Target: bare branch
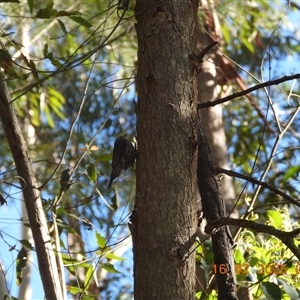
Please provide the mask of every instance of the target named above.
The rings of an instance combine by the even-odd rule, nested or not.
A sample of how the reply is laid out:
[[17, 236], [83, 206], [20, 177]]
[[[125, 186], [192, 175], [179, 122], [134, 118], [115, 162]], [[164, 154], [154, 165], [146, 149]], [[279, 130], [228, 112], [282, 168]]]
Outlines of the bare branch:
[[[197, 178], [198, 187], [200, 192], [203, 211], [204, 216], [208, 222], [222, 218], [225, 214], [225, 206], [218, 180], [216, 180], [215, 175], [216, 168], [212, 157], [207, 139], [205, 135], [200, 113], [198, 112], [199, 117], [198, 118], [199, 125], [198, 126], [198, 155]], [[234, 268], [232, 251], [231, 247], [232, 243], [232, 238], [228, 226], [222, 226], [211, 235], [212, 240], [215, 264], [224, 264], [231, 270], [225, 274], [216, 274], [218, 281], [218, 291], [220, 299], [237, 299], [236, 292], [236, 284], [234, 274]], [[210, 233], [209, 229], [206, 225], [205, 232]]]
[[203, 58], [210, 50], [211, 49], [216, 45], [219, 43], [216, 41], [214, 41], [207, 46], [197, 55], [196, 56], [199, 61], [202, 61]]
[[210, 221], [207, 226], [209, 231], [210, 229], [226, 225], [236, 226], [242, 228], [248, 228], [260, 232], [266, 233], [276, 237], [282, 241], [293, 253], [300, 261], [300, 251], [296, 245], [295, 245], [293, 240], [295, 236], [299, 235], [300, 231], [299, 228], [295, 230], [289, 232], [285, 232], [277, 229], [272, 226], [269, 226], [264, 224], [260, 224], [253, 221], [242, 219], [238, 219], [228, 218], [224, 217], [216, 220]]
[[300, 73], [288, 76], [287, 76], [274, 80], [265, 82], [252, 87], [240, 92], [235, 93], [226, 97], [218, 99], [217, 100], [198, 104], [198, 109], [200, 109], [210, 107], [227, 102], [234, 99], [241, 97], [260, 89], [268, 86], [277, 85], [284, 82], [296, 79], [300, 79]]
[[250, 182], [261, 186], [271, 191], [292, 203], [299, 207], [300, 207], [300, 201], [294, 199], [288, 195], [284, 193], [280, 190], [272, 186], [267, 183], [256, 179], [250, 176], [245, 175], [235, 172], [231, 170], [227, 170], [222, 168], [216, 168], [216, 171], [220, 173], [223, 173], [229, 176], [238, 178], [243, 179]]

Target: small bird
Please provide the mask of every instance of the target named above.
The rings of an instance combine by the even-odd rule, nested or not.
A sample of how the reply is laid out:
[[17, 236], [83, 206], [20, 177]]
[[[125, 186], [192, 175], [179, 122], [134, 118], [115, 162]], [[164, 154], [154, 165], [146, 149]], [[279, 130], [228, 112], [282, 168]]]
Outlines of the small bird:
[[131, 167], [134, 163], [137, 157], [137, 150], [136, 148], [129, 140], [125, 138], [127, 134], [125, 136], [121, 136], [116, 139], [114, 145], [112, 160], [111, 167], [112, 165], [112, 170], [108, 187], [108, 189], [110, 189], [112, 182], [120, 175], [122, 170], [125, 170]]

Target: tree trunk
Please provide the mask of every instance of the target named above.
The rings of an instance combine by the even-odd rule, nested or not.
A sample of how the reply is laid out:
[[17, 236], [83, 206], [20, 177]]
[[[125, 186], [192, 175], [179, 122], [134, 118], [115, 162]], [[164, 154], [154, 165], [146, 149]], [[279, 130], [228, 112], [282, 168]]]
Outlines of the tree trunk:
[[0, 110], [1, 120], [14, 160], [22, 189], [29, 220], [30, 226], [32, 230], [38, 261], [39, 269], [45, 293], [45, 297], [52, 300], [59, 299], [63, 299], [61, 285], [59, 279], [57, 266], [45, 217], [40, 196], [40, 192], [37, 187], [36, 179], [33, 172], [32, 165], [28, 152], [25, 141], [21, 132], [8, 90], [4, 79], [0, 75]]
[[194, 51], [195, 39], [195, 26], [198, 2], [187, 0], [160, 1], [138, 0], [135, 11], [137, 22], [136, 28], [138, 39], [138, 73], [137, 86], [139, 97], [136, 109], [138, 118], [137, 132], [138, 150], [137, 173], [137, 191], [135, 208], [131, 217], [134, 253], [134, 289], [135, 299], [172, 299], [189, 300], [195, 298], [195, 254], [193, 250], [196, 232], [196, 183], [197, 149], [196, 74], [190, 59]]
[[[198, 148], [198, 161], [197, 176], [203, 210], [203, 214], [208, 223], [225, 216], [225, 205], [222, 197], [220, 185], [215, 166], [212, 157], [206, 136], [205, 136], [200, 113], [199, 114]], [[228, 226], [221, 226], [213, 231], [207, 231], [205, 232], [211, 234], [213, 248], [215, 271], [218, 283], [218, 300], [237, 300], [233, 257], [232, 252], [232, 240]]]
[[[30, 285], [30, 281], [32, 277], [32, 264], [28, 262], [22, 272], [22, 281], [19, 287], [18, 298], [30, 299], [32, 298], [33, 289]], [[30, 59], [29, 55], [30, 51], [30, 40], [29, 36], [30, 32], [30, 24], [23, 18], [22, 25], [18, 27], [16, 38], [16, 41], [23, 45], [24, 56], [25, 55], [27, 59]], [[35, 145], [36, 141], [36, 133], [35, 128], [27, 117], [22, 125], [23, 134], [26, 141], [29, 146]], [[31, 244], [33, 241], [32, 232], [31, 228], [22, 224], [21, 227], [21, 239], [29, 241]], [[26, 208], [25, 201], [22, 201], [22, 218], [27, 224], [28, 220], [28, 216]], [[32, 251], [28, 251], [27, 256], [27, 260], [34, 263], [34, 257]], [[21, 13], [23, 16], [23, 11]]]

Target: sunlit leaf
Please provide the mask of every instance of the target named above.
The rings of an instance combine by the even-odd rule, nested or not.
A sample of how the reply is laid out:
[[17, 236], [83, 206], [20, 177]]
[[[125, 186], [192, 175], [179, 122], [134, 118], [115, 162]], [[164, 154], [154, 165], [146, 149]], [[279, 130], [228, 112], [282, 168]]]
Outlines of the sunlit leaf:
[[295, 165], [295, 166], [290, 167], [285, 173], [283, 177], [283, 180], [286, 181], [290, 178], [294, 176], [297, 176], [299, 174], [300, 170], [300, 169], [299, 165]]
[[44, 111], [48, 125], [52, 128], [56, 127], [55, 126], [54, 120], [53, 119], [51, 115], [49, 107], [46, 105], [45, 104]]
[[278, 278], [279, 284], [280, 282], [283, 286], [284, 291], [288, 294], [289, 298], [289, 299], [293, 300], [297, 300], [299, 299], [299, 295], [296, 289], [284, 279], [282, 278]]
[[87, 172], [90, 179], [95, 183], [97, 182], [97, 173], [95, 165], [91, 163], [87, 168]]
[[96, 151], [100, 149], [95, 145], [91, 145], [93, 146], [89, 149], [92, 151]]
[[111, 252], [106, 255], [104, 256], [108, 259], [122, 261], [126, 260], [126, 259], [116, 255], [113, 253]]
[[75, 286], [67, 286], [66, 288], [71, 294], [76, 295], [83, 292], [83, 289]]
[[244, 263], [245, 261], [244, 257], [240, 249], [237, 249], [235, 252], [235, 254], [234, 259], [235, 263], [240, 264]]
[[96, 240], [99, 248], [101, 248], [101, 249], [105, 247], [107, 243], [106, 239], [99, 233], [97, 232], [95, 233], [96, 237]]
[[114, 274], [119, 274], [121, 273], [117, 270], [115, 268], [111, 263], [104, 263], [106, 264], [101, 264], [101, 267], [107, 271], [108, 272]]
[[65, 97], [57, 90], [51, 87], [48, 88], [49, 95], [55, 99], [57, 99], [56, 105], [59, 107], [63, 107], [61, 105], [66, 103]]
[[267, 212], [267, 216], [274, 227], [278, 229], [281, 227], [282, 223], [282, 217], [279, 211], [273, 210], [268, 210]]
[[89, 289], [88, 288], [91, 282], [92, 276], [93, 278], [94, 268], [90, 265], [85, 275], [84, 285], [85, 289]]

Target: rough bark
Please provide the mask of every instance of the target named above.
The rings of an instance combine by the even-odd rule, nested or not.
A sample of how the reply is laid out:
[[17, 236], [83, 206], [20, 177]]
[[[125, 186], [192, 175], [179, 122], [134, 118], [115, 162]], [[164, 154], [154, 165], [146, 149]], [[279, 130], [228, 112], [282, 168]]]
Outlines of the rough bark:
[[[225, 216], [225, 207], [221, 192], [219, 181], [216, 176], [217, 174], [210, 150], [204, 131], [201, 119], [200, 112], [199, 114], [198, 148], [198, 167], [197, 169], [198, 185], [200, 192], [203, 211], [204, 216], [208, 222], [218, 219]], [[223, 300], [231, 300], [238, 299], [236, 293], [236, 286], [234, 270], [234, 265], [232, 251], [232, 243], [229, 229], [225, 226], [221, 226], [217, 229], [207, 233], [211, 234], [214, 256], [214, 262], [217, 270], [216, 275], [218, 283], [218, 299]], [[225, 266], [225, 270], [220, 268], [221, 266]]]
[[[215, 165], [220, 168], [229, 169], [228, 160], [228, 149], [226, 141], [223, 118], [223, 108], [221, 104], [213, 107], [205, 108], [200, 109], [201, 118], [204, 128], [204, 132], [208, 142]], [[199, 72], [197, 83], [198, 87], [198, 103], [203, 103], [216, 100], [218, 98], [217, 87], [217, 69], [219, 65], [219, 58], [217, 54], [217, 49], [215, 46], [208, 54], [203, 61], [200, 74]], [[230, 216], [237, 219], [239, 215], [237, 209], [234, 209], [236, 198], [232, 178], [224, 174], [220, 183], [221, 187], [222, 197], [225, 204], [225, 208], [226, 214], [230, 213]], [[197, 46], [202, 50], [213, 41], [211, 37], [200, 25], [197, 28]], [[201, 290], [206, 287], [206, 281], [204, 275], [204, 271], [198, 267], [197, 270], [197, 277], [200, 283], [197, 288], [197, 290]], [[241, 286], [238, 290], [238, 298], [241, 300], [247, 300], [252, 299], [251, 295], [248, 290]], [[216, 14], [213, 17], [215, 24], [214, 34], [221, 40], [222, 39], [220, 28]], [[204, 233], [204, 229], [206, 222], [202, 222], [201, 227], [201, 231], [199, 232], [200, 240], [206, 239], [207, 235]], [[235, 232], [237, 229], [230, 227], [231, 232]], [[210, 289], [215, 283], [213, 280], [213, 284], [207, 289]]]
[[45, 293], [46, 299], [63, 299], [58, 275], [56, 262], [46, 221], [42, 206], [42, 202], [40, 196], [40, 192], [37, 188], [36, 180], [33, 173], [32, 166], [25, 142], [18, 123], [8, 90], [4, 79], [0, 76], [0, 110], [1, 120], [14, 160], [19, 178], [28, 215], [30, 226], [32, 230], [38, 261], [39, 269]]
[[138, 70], [137, 87], [139, 96], [136, 110], [138, 119], [137, 132], [138, 150], [137, 171], [137, 187], [135, 208], [131, 217], [132, 225], [134, 260], [134, 291], [135, 299], [172, 299], [189, 300], [195, 298], [195, 251], [193, 251], [196, 231], [196, 184], [197, 144], [196, 75], [191, 60], [195, 42], [195, 24], [198, 5], [197, 1], [186, 0], [160, 1], [138, 0], [135, 11], [137, 22], [136, 28], [138, 39]]

